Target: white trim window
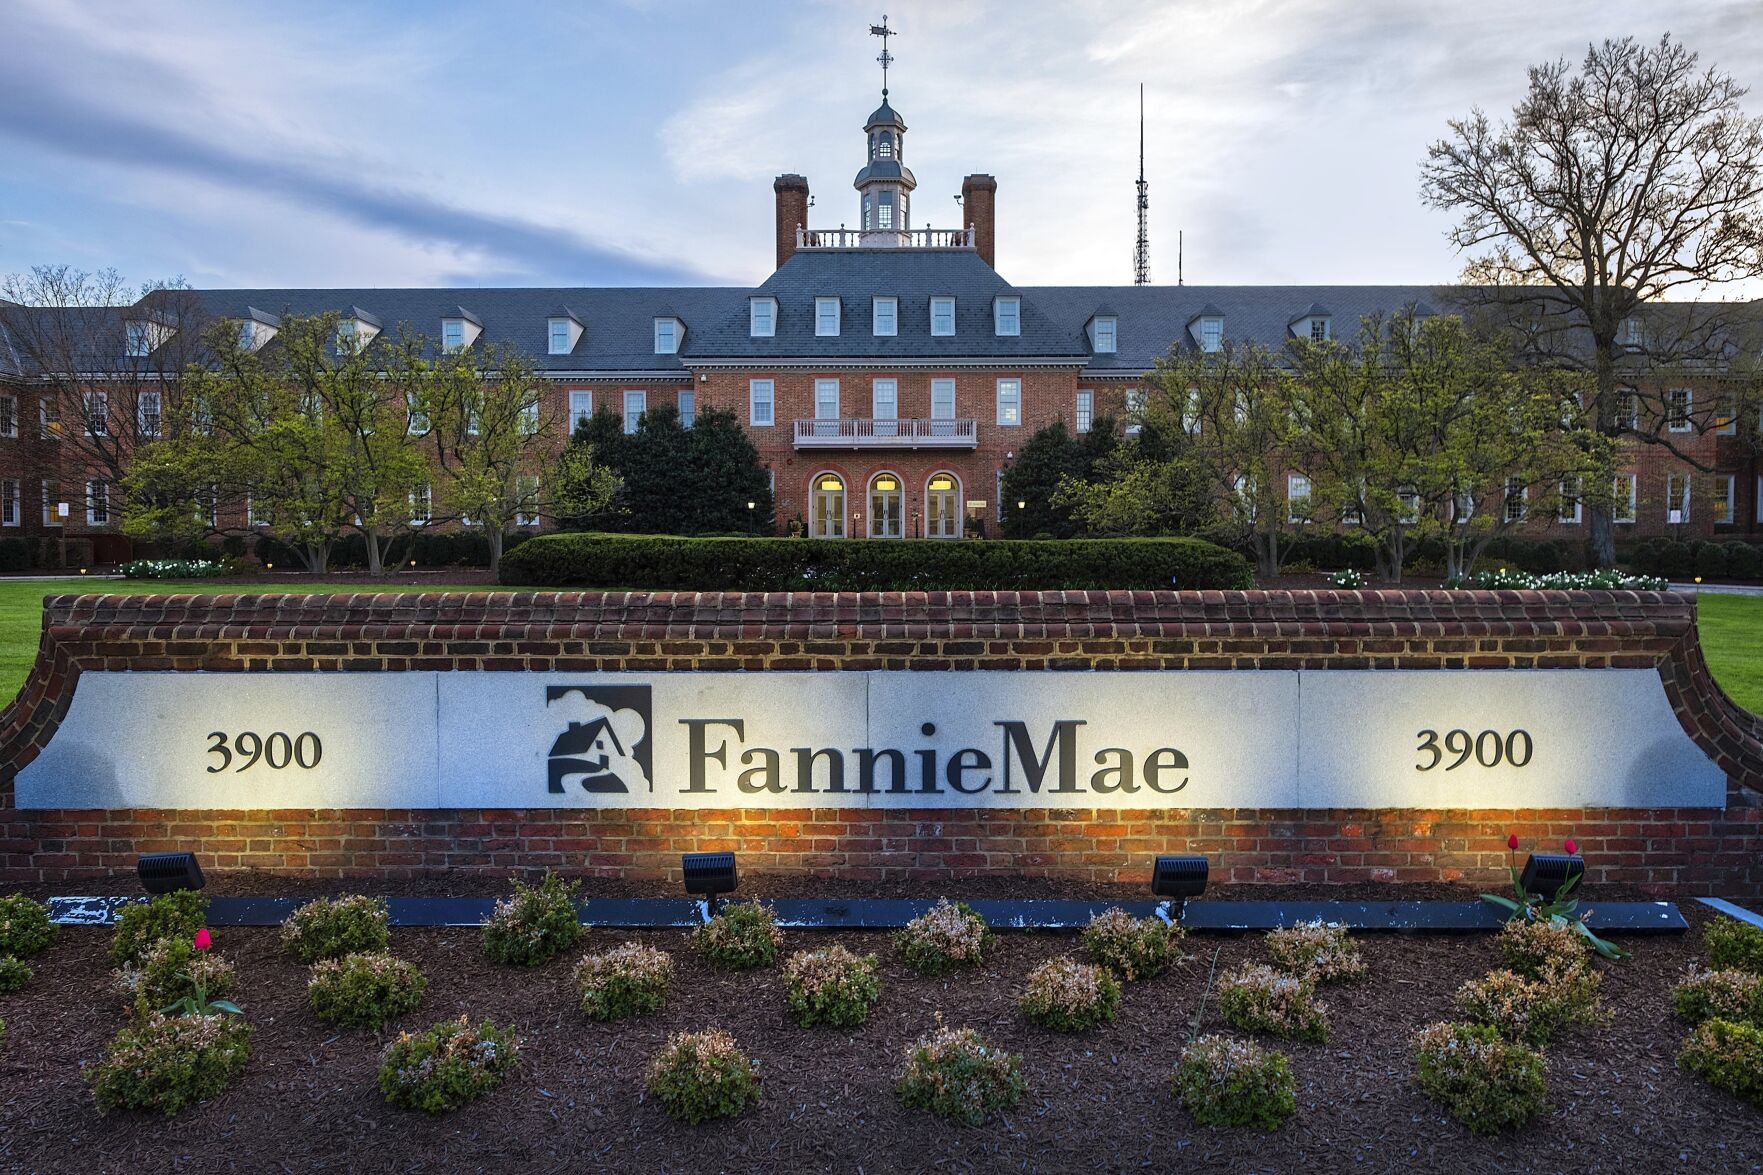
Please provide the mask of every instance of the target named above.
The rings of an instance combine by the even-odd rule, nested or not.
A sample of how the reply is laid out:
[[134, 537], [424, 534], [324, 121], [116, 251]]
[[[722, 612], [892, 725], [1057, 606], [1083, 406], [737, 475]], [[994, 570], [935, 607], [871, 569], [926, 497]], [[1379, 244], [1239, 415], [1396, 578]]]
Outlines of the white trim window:
[[571, 321], [565, 318], [553, 318], [548, 320], [548, 353], [552, 355], [568, 354], [572, 350], [571, 329]]
[[1514, 477], [1507, 480], [1505, 487], [1503, 511], [1505, 521], [1509, 523], [1520, 522], [1526, 518], [1527, 510], [1528, 487], [1521, 478]]
[[841, 389], [840, 382], [836, 377], [815, 380], [815, 419], [824, 421], [840, 419], [841, 414]]
[[1716, 475], [1713, 479], [1713, 522], [1717, 525], [1730, 525], [1734, 522], [1736, 489], [1735, 475]]
[[1093, 333], [1093, 350], [1098, 353], [1115, 353], [1117, 349], [1117, 318], [1113, 316], [1099, 316], [1094, 320]]
[[932, 337], [953, 337], [956, 332], [955, 316], [956, 300], [953, 296], [934, 296], [929, 300], [930, 318], [930, 333]]
[[1310, 502], [1312, 491], [1311, 481], [1307, 476], [1299, 474], [1288, 474], [1288, 522], [1293, 524], [1308, 523], [1312, 517]]
[[12, 394], [0, 394], [0, 438], [16, 438], [18, 434], [18, 398]]
[[1679, 524], [1688, 523], [1691, 519], [1691, 480], [1688, 474], [1673, 473], [1667, 475], [1666, 498], [1666, 520], [1668, 524]]
[[21, 525], [21, 501], [20, 482], [15, 479], [0, 480], [0, 525], [8, 527], [17, 527]]
[[146, 438], [157, 438], [161, 436], [163, 424], [162, 405], [162, 393], [157, 390], [143, 390], [137, 393], [137, 426], [139, 435]]
[[1222, 349], [1224, 322], [1223, 317], [1209, 316], [1200, 320], [1198, 324], [1198, 338], [1200, 350], [1206, 353], [1215, 353]]
[[835, 337], [840, 334], [841, 318], [841, 302], [837, 296], [817, 296], [815, 300], [815, 333], [817, 337]]
[[1638, 477], [1636, 473], [1619, 473], [1614, 476], [1613, 495], [1612, 523], [1630, 524], [1635, 523], [1637, 516]]
[[539, 502], [540, 478], [535, 474], [521, 474], [516, 476], [514, 484], [516, 500], [516, 510], [513, 521], [516, 528], [535, 528], [540, 525]]
[[623, 392], [623, 433], [627, 435], [636, 433], [641, 419], [647, 408], [647, 391], [642, 389], [628, 389]]
[[775, 382], [771, 379], [760, 379], [756, 378], [749, 381], [749, 423], [751, 427], [769, 427], [775, 424]]
[[1089, 390], [1079, 390], [1076, 394], [1075, 419], [1075, 431], [1079, 433], [1086, 433], [1091, 431], [1093, 420], [1093, 392]]
[[956, 381], [952, 378], [935, 378], [931, 380], [930, 395], [931, 420], [954, 420], [956, 413]]
[[268, 521], [259, 515], [257, 496], [250, 492], [246, 492], [244, 502], [247, 529], [254, 529], [266, 525]]
[[677, 354], [679, 347], [680, 325], [677, 319], [668, 317], [653, 319], [654, 354]]
[[1666, 410], [1667, 430], [1674, 433], [1686, 433], [1692, 431], [1693, 391], [1688, 388], [1679, 388], [1667, 391]]
[[1451, 506], [1451, 518], [1454, 525], [1465, 525], [1474, 517], [1475, 502], [1473, 492], [1468, 490], [1459, 490], [1452, 495]]
[[61, 418], [59, 404], [51, 394], [39, 398], [38, 407], [39, 429], [38, 438], [47, 441], [59, 441], [61, 437]]
[[443, 352], [454, 353], [464, 350], [465, 345], [465, 322], [461, 319], [443, 319], [442, 324], [441, 340]]
[[1577, 525], [1582, 522], [1583, 508], [1580, 478], [1564, 478], [1560, 484], [1560, 500], [1558, 508], [1557, 519], [1562, 524]]
[[86, 513], [88, 526], [95, 527], [109, 526], [111, 519], [109, 482], [100, 479], [91, 479], [86, 482]]
[[409, 494], [410, 526], [426, 526], [432, 521], [432, 487], [428, 482], [416, 486]]
[[694, 390], [679, 390], [677, 397], [678, 413], [682, 427], [689, 429], [695, 425], [696, 417], [696, 395]]
[[429, 433], [432, 426], [428, 415], [422, 410], [419, 396], [414, 392], [406, 392], [407, 426], [407, 436], [423, 436]]
[[568, 391], [568, 407], [571, 435], [583, 425], [591, 421], [594, 411], [592, 390], [576, 388]]
[[141, 321], [132, 321], [125, 324], [125, 358], [144, 358], [150, 356], [153, 346], [153, 333], [149, 323]]
[[777, 300], [769, 297], [755, 297], [749, 299], [749, 321], [750, 337], [774, 337], [776, 332]]
[[891, 422], [898, 420], [898, 384], [895, 378], [877, 378], [872, 381], [872, 418], [879, 422], [884, 421]]
[[541, 406], [536, 392], [533, 396], [521, 405], [518, 416], [518, 428], [521, 436], [529, 438], [536, 435], [541, 425]]
[[1738, 405], [1735, 397], [1727, 396], [1722, 399], [1714, 420], [1713, 432], [1717, 435], [1733, 436], [1737, 434], [1738, 424]]
[[45, 480], [40, 483], [43, 526], [59, 528], [63, 525], [61, 505], [56, 499], [51, 481]]
[[1016, 427], [1022, 424], [1021, 380], [1016, 378], [1001, 378], [996, 381], [996, 424], [1001, 427]]
[[1308, 320], [1307, 331], [1310, 341], [1317, 343], [1326, 342], [1331, 338], [1332, 324], [1328, 317], [1313, 317]]
[[1617, 390], [1614, 414], [1614, 424], [1619, 430], [1635, 431], [1638, 426], [1638, 395], [1635, 389], [1625, 389]]
[[87, 436], [108, 436], [109, 417], [108, 412], [108, 393], [101, 391], [83, 392], [83, 411]]
[[1124, 428], [1125, 435], [1136, 436], [1142, 431], [1144, 414], [1147, 407], [1147, 399], [1145, 390], [1141, 388], [1130, 388], [1125, 391], [1124, 399], [1127, 421]]
[[1421, 517], [1421, 499], [1419, 493], [1412, 488], [1402, 488], [1397, 491], [1396, 497], [1398, 505], [1397, 520], [1399, 524], [1406, 526], [1418, 525]]
[[1257, 519], [1258, 509], [1255, 481], [1246, 475], [1238, 475], [1232, 479], [1232, 489], [1236, 505], [1248, 522], [1253, 522]]
[[999, 296], [994, 299], [994, 321], [995, 335], [1002, 337], [1019, 336], [1021, 332], [1020, 298], [1016, 296]]
[[894, 296], [873, 296], [872, 301], [872, 334], [876, 337], [895, 337], [898, 332], [898, 299]]

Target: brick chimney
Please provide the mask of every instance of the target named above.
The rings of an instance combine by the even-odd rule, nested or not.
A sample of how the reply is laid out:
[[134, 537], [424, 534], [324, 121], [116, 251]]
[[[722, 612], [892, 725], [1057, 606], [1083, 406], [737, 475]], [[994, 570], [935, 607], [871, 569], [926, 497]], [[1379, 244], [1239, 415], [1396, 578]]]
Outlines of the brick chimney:
[[797, 244], [797, 228], [807, 228], [809, 188], [805, 177], [792, 173], [778, 176], [774, 182], [774, 191], [776, 195], [776, 263], [780, 268], [795, 252]]
[[989, 266], [995, 267], [995, 194], [997, 186], [995, 178], [988, 174], [973, 174], [964, 178], [962, 186], [962, 204], [966, 223], [974, 229], [976, 249], [982, 260]]

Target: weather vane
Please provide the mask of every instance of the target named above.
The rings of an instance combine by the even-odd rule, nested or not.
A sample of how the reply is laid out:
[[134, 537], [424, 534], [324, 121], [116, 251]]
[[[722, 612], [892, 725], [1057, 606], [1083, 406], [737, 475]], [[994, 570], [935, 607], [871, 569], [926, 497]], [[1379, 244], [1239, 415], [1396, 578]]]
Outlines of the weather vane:
[[898, 35], [896, 31], [889, 28], [887, 22], [888, 18], [885, 13], [881, 25], [871, 25], [869, 31], [871, 35], [882, 37], [883, 50], [876, 60], [881, 64], [883, 73], [882, 95], [885, 101], [888, 94], [887, 75], [888, 67], [894, 59], [887, 47], [887, 39], [894, 35]]

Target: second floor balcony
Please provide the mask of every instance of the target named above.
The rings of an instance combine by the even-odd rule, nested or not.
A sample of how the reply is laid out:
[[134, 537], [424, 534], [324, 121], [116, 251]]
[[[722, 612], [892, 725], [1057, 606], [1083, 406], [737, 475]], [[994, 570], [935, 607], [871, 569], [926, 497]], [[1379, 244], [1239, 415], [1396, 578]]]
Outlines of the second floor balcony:
[[796, 448], [924, 448], [971, 449], [977, 446], [976, 418], [899, 419], [855, 418], [801, 418], [794, 421], [794, 444]]
[[973, 249], [976, 245], [974, 228], [942, 229], [926, 228], [850, 229], [841, 226], [836, 229], [808, 229], [796, 226], [797, 249], [908, 248], [929, 249]]

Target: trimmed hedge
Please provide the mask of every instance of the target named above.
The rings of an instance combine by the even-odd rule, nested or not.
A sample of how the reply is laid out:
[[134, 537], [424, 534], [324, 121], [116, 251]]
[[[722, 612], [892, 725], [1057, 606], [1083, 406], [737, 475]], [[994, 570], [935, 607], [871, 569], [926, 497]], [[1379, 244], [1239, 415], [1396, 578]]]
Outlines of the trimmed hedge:
[[1198, 539], [998, 540], [953, 542], [932, 540], [865, 541], [770, 538], [694, 538], [566, 533], [537, 536], [503, 558], [501, 573], [503, 583], [534, 586], [667, 590], [836, 591], [880, 590], [1233, 589], [1253, 587], [1250, 565], [1240, 554]]
[[[491, 561], [488, 538], [478, 530], [436, 530], [398, 536], [390, 545], [384, 563], [389, 568], [396, 568], [413, 559], [419, 567], [429, 568], [442, 566], [487, 567]], [[332, 547], [328, 564], [331, 569], [367, 566], [366, 538], [356, 532], [341, 536]], [[258, 559], [292, 569], [300, 566], [300, 558], [290, 547], [267, 535], [261, 535], [254, 541], [253, 552]], [[515, 531], [504, 536], [504, 556], [530, 539], [531, 531]]]

